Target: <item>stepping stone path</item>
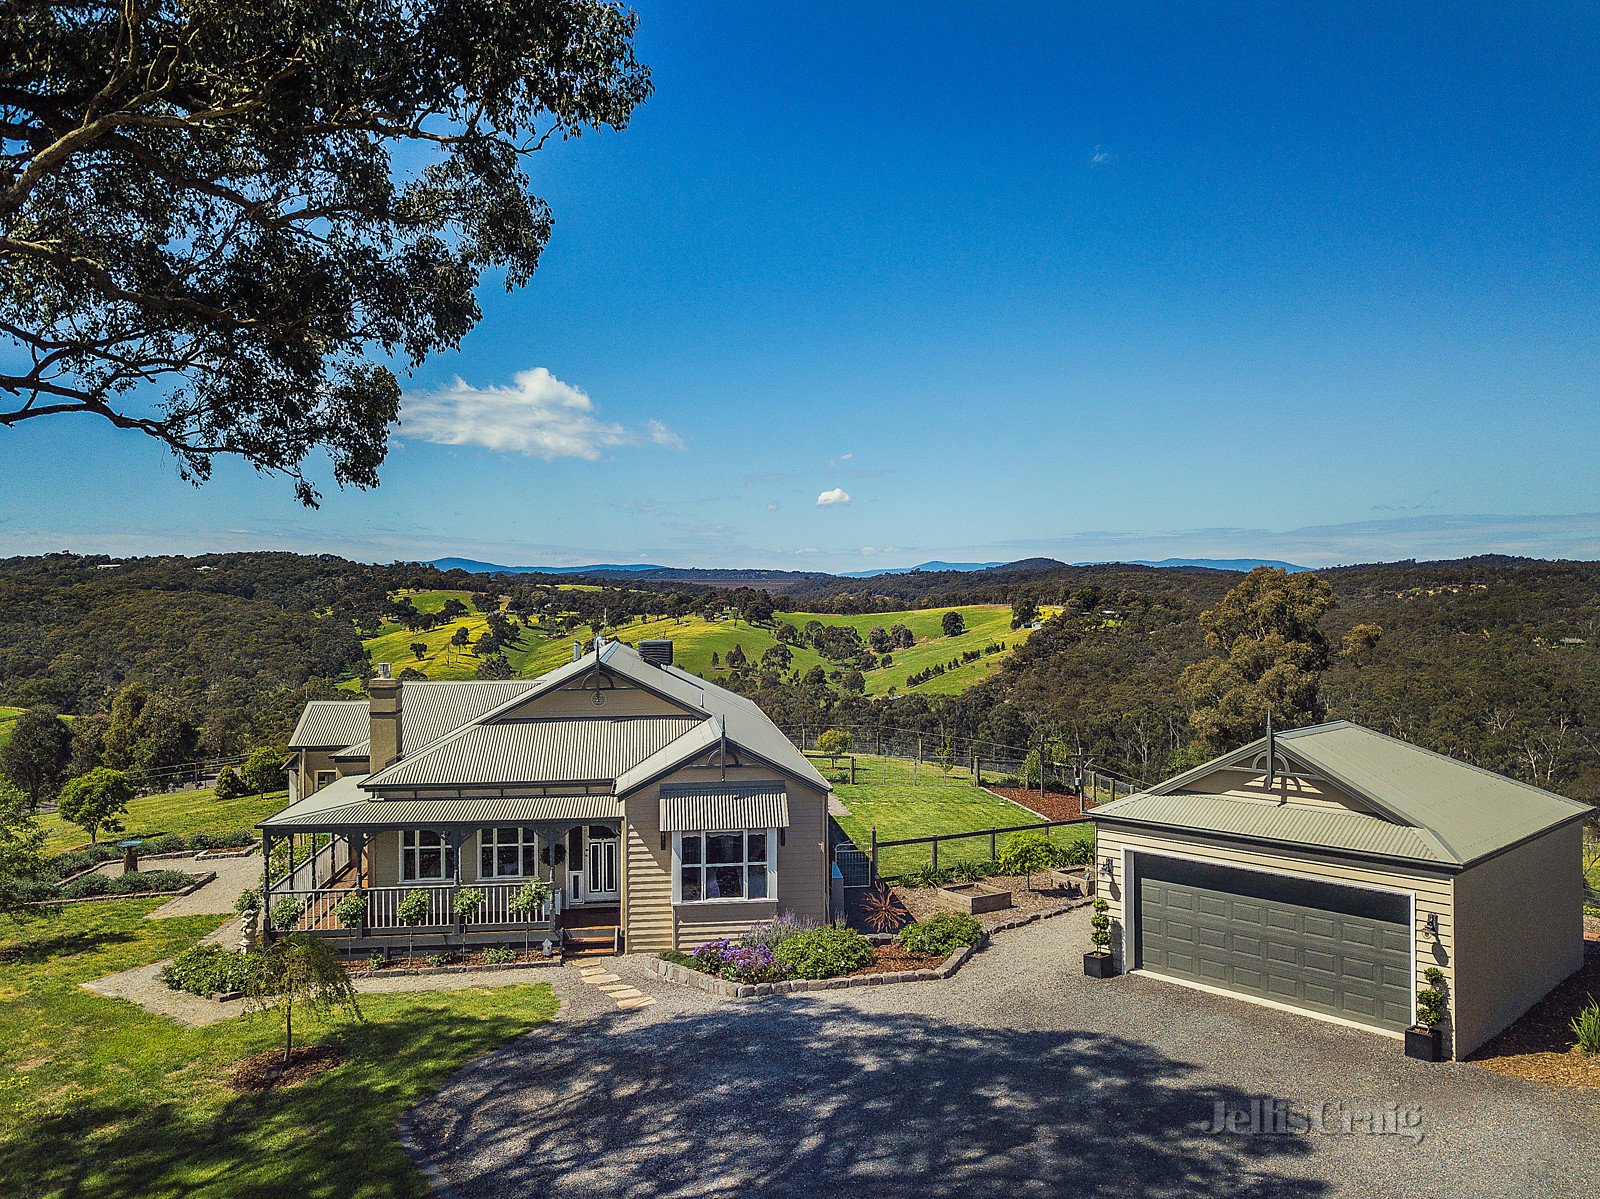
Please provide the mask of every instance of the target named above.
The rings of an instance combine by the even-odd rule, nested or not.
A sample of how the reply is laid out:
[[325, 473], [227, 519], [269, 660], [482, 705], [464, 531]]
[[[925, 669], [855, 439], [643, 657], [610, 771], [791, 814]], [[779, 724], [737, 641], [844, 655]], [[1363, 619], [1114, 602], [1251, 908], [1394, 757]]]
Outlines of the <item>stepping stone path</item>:
[[657, 1001], [621, 979], [618, 975], [610, 972], [605, 965], [596, 963], [577, 967], [579, 976], [584, 983], [594, 986], [614, 1001], [620, 1010], [629, 1011], [654, 1005]]

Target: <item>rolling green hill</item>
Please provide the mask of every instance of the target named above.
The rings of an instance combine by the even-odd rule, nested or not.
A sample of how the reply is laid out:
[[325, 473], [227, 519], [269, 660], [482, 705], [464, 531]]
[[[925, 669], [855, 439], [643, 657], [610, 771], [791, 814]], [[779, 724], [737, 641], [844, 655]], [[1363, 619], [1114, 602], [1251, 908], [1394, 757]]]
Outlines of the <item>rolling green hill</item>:
[[[671, 639], [675, 644], [675, 660], [686, 670], [714, 680], [728, 676], [727, 657], [738, 646], [752, 663], [779, 643], [776, 628], [780, 621], [802, 630], [812, 619], [827, 625], [854, 627], [864, 638], [872, 627], [906, 624], [918, 641], [912, 648], [893, 652], [891, 665], [865, 673], [867, 695], [878, 696], [894, 693], [956, 694], [996, 673], [1001, 663], [1030, 633], [1010, 628], [1010, 608], [997, 605], [966, 605], [957, 607], [848, 616], [819, 613], [780, 613], [771, 625], [755, 625], [734, 618], [710, 620], [701, 615], [632, 621], [613, 628], [609, 634], [631, 645], [647, 639]], [[449, 645], [458, 628], [465, 627], [473, 643], [487, 628], [483, 615], [474, 612], [431, 630], [414, 633], [397, 624], [388, 624], [364, 643], [373, 663], [389, 662], [397, 673], [410, 666], [432, 679], [463, 679], [475, 677], [480, 659], [470, 650]], [[569, 661], [574, 638], [587, 644], [596, 630], [581, 627], [576, 633], [543, 632], [537, 623], [522, 631], [519, 642], [505, 647], [506, 657], [520, 676], [533, 677]], [[791, 668], [803, 673], [818, 665], [830, 670], [838, 665], [808, 646], [793, 646]], [[407, 593], [418, 611], [437, 611], [450, 596], [470, 599], [464, 592], [424, 591]], [[942, 636], [941, 621], [947, 611], [961, 612], [967, 630], [954, 638]], [[912, 688], [907, 678], [937, 664], [947, 664], [946, 672]], [[1005, 648], [959, 664], [963, 652], [982, 651], [998, 643]], [[415, 643], [425, 647], [420, 660], [410, 647]]]

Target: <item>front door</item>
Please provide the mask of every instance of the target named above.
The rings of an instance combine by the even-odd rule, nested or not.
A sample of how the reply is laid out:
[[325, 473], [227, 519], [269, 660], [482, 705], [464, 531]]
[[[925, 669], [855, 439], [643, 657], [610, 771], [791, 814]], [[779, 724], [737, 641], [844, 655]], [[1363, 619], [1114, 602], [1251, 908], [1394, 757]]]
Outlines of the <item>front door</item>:
[[619, 836], [618, 831], [602, 825], [589, 825], [585, 831], [585, 847], [584, 902], [604, 902], [617, 900], [619, 896], [618, 856]]

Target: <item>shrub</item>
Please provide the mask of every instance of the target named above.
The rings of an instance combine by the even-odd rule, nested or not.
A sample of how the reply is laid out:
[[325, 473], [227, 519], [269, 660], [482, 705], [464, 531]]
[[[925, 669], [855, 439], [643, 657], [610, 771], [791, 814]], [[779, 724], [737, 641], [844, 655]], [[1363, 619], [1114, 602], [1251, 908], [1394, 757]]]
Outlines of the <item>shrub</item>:
[[946, 957], [961, 947], [976, 944], [983, 935], [980, 923], [969, 915], [954, 913], [942, 913], [925, 920], [908, 925], [898, 934], [899, 943], [907, 952], [921, 956]]
[[788, 975], [789, 969], [778, 961], [772, 948], [764, 944], [751, 945], [734, 943], [724, 937], [698, 946], [693, 952], [691, 962], [696, 969], [741, 983], [754, 983], [776, 981]]
[[485, 900], [485, 895], [480, 889], [468, 887], [457, 891], [452, 901], [452, 908], [456, 915], [464, 920], [469, 920], [477, 911]]
[[865, 937], [851, 929], [828, 926], [800, 932], [784, 941], [775, 952], [776, 960], [801, 978], [818, 979], [842, 975], [870, 964], [873, 956], [871, 947]]
[[930, 864], [921, 867], [905, 876], [905, 880], [910, 886], [922, 888], [937, 888], [950, 881], [954, 870], [948, 867], [935, 867]]
[[95, 897], [110, 894], [112, 889], [112, 880], [104, 874], [95, 873], [84, 875], [71, 881], [61, 888], [61, 894], [67, 898], [75, 899]]
[[377, 971], [382, 969], [386, 963], [386, 958], [383, 952], [379, 951], [374, 951], [368, 954], [367, 963], [367, 969], [371, 971]]
[[1032, 876], [1046, 872], [1055, 866], [1057, 859], [1057, 850], [1047, 837], [1038, 833], [1015, 834], [1000, 853], [999, 862], [1000, 873], [1009, 876], [1024, 876], [1029, 878], [1030, 889]]
[[956, 864], [952, 869], [952, 873], [955, 878], [964, 882], [976, 882], [998, 872], [998, 864], [990, 859], [982, 861], [963, 861]]
[[834, 728], [825, 731], [818, 736], [815, 743], [816, 752], [835, 757], [848, 753], [853, 743], [852, 735], [847, 731]]
[[249, 794], [249, 789], [240, 779], [236, 771], [230, 766], [224, 766], [219, 773], [214, 788], [215, 797], [219, 800], [232, 800]]
[[659, 952], [658, 956], [660, 960], [697, 970], [698, 966], [695, 958], [689, 954], [674, 949], [670, 949]]
[[1076, 837], [1063, 845], [1057, 846], [1057, 854], [1058, 864], [1064, 865], [1083, 866], [1092, 864], [1095, 856], [1095, 843], [1092, 835]]
[[189, 848], [186, 838], [180, 834], [169, 833], [145, 840], [140, 848], [142, 853], [151, 854], [162, 854], [183, 852]]
[[110, 881], [110, 894], [128, 894], [150, 891], [164, 892], [180, 890], [196, 882], [196, 876], [181, 871], [169, 870], [141, 871], [127, 873]]
[[171, 989], [208, 997], [224, 992], [244, 990], [252, 963], [249, 955], [228, 952], [219, 945], [201, 944], [179, 955], [161, 970], [160, 977], [163, 983]]
[[1428, 986], [1418, 990], [1416, 999], [1417, 1023], [1427, 1027], [1436, 1027], [1444, 1022], [1447, 1009], [1446, 979], [1442, 971], [1436, 966], [1430, 966], [1423, 973]]
[[744, 945], [752, 947], [763, 946], [775, 950], [782, 943], [798, 933], [817, 927], [817, 922], [811, 918], [781, 911], [773, 920], [755, 924], [743, 938]]
[[333, 913], [340, 926], [346, 929], [358, 929], [364, 920], [367, 902], [362, 894], [352, 892], [339, 900], [334, 906]]
[[481, 955], [484, 964], [499, 964], [510, 963], [516, 959], [516, 951], [510, 945], [494, 945], [483, 948]]
[[1588, 1003], [1571, 1022], [1571, 1028], [1574, 1035], [1576, 1048], [1585, 1054], [1600, 1054], [1600, 1006], [1591, 995]]
[[456, 957], [454, 950], [445, 950], [428, 953], [425, 959], [428, 967], [440, 967], [452, 964]]
[[259, 912], [262, 903], [260, 891], [254, 888], [248, 888], [240, 894], [234, 905], [234, 911], [238, 914], [242, 915], [253, 912]]

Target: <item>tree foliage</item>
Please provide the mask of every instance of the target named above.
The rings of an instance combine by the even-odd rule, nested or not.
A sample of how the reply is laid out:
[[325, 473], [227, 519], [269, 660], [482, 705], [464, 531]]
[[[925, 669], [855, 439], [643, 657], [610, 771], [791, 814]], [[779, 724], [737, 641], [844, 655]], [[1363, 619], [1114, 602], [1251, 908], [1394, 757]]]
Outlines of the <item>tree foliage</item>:
[[223, 0], [160, 0], [124, 5], [66, 0], [8, 6], [0, 119], [0, 331], [12, 347], [0, 377], [0, 426], [62, 413], [89, 414], [158, 439], [173, 451], [186, 478], [205, 480], [217, 454], [238, 454], [258, 469], [290, 476], [303, 503], [318, 497], [302, 466], [315, 449], [327, 452], [338, 485], [375, 486], [400, 395], [394, 372], [459, 342], [481, 317], [473, 289], [491, 269], [511, 288], [529, 280], [552, 229], [550, 209], [527, 189], [526, 163], [545, 143], [598, 127], [621, 128], [650, 91], [648, 73], [633, 57], [634, 14], [598, 0], [563, 0], [531, 6], [475, 0], [297, 0], [242, 5]]
[[1320, 674], [1329, 662], [1329, 647], [1319, 623], [1336, 602], [1332, 588], [1314, 573], [1293, 574], [1269, 567], [1256, 567], [1212, 609], [1201, 612], [1200, 621], [1208, 645], [1218, 653], [1185, 669], [1181, 678], [1182, 689], [1194, 705], [1189, 717], [1200, 744], [1216, 754], [1238, 746], [1264, 733], [1269, 711], [1282, 729], [1322, 721], [1326, 710], [1319, 689]]
[[58, 807], [62, 818], [81, 827], [89, 834], [91, 842], [97, 841], [100, 832], [119, 832], [122, 828], [121, 817], [126, 815], [129, 802], [135, 797], [136, 791], [125, 773], [105, 767], [97, 767], [87, 774], [69, 781], [61, 791]]
[[72, 733], [55, 708], [47, 706], [35, 706], [22, 713], [14, 723], [11, 739], [0, 748], [0, 772], [27, 797], [30, 808], [37, 808], [38, 804], [56, 793], [66, 778], [73, 757]]
[[[29, 813], [25, 798], [20, 791], [0, 784], [0, 914], [15, 915], [32, 903], [48, 885], [45, 875], [45, 861], [43, 852], [44, 834]], [[50, 908], [30, 909], [49, 913]]]
[[254, 954], [245, 989], [246, 1007], [253, 1012], [281, 1011], [284, 1016], [285, 1037], [283, 1061], [286, 1065], [291, 1059], [293, 1041], [293, 1015], [296, 1007], [318, 1013], [345, 1010], [360, 1020], [361, 1014], [353, 985], [337, 954], [325, 943], [305, 933], [293, 933], [279, 939]]

